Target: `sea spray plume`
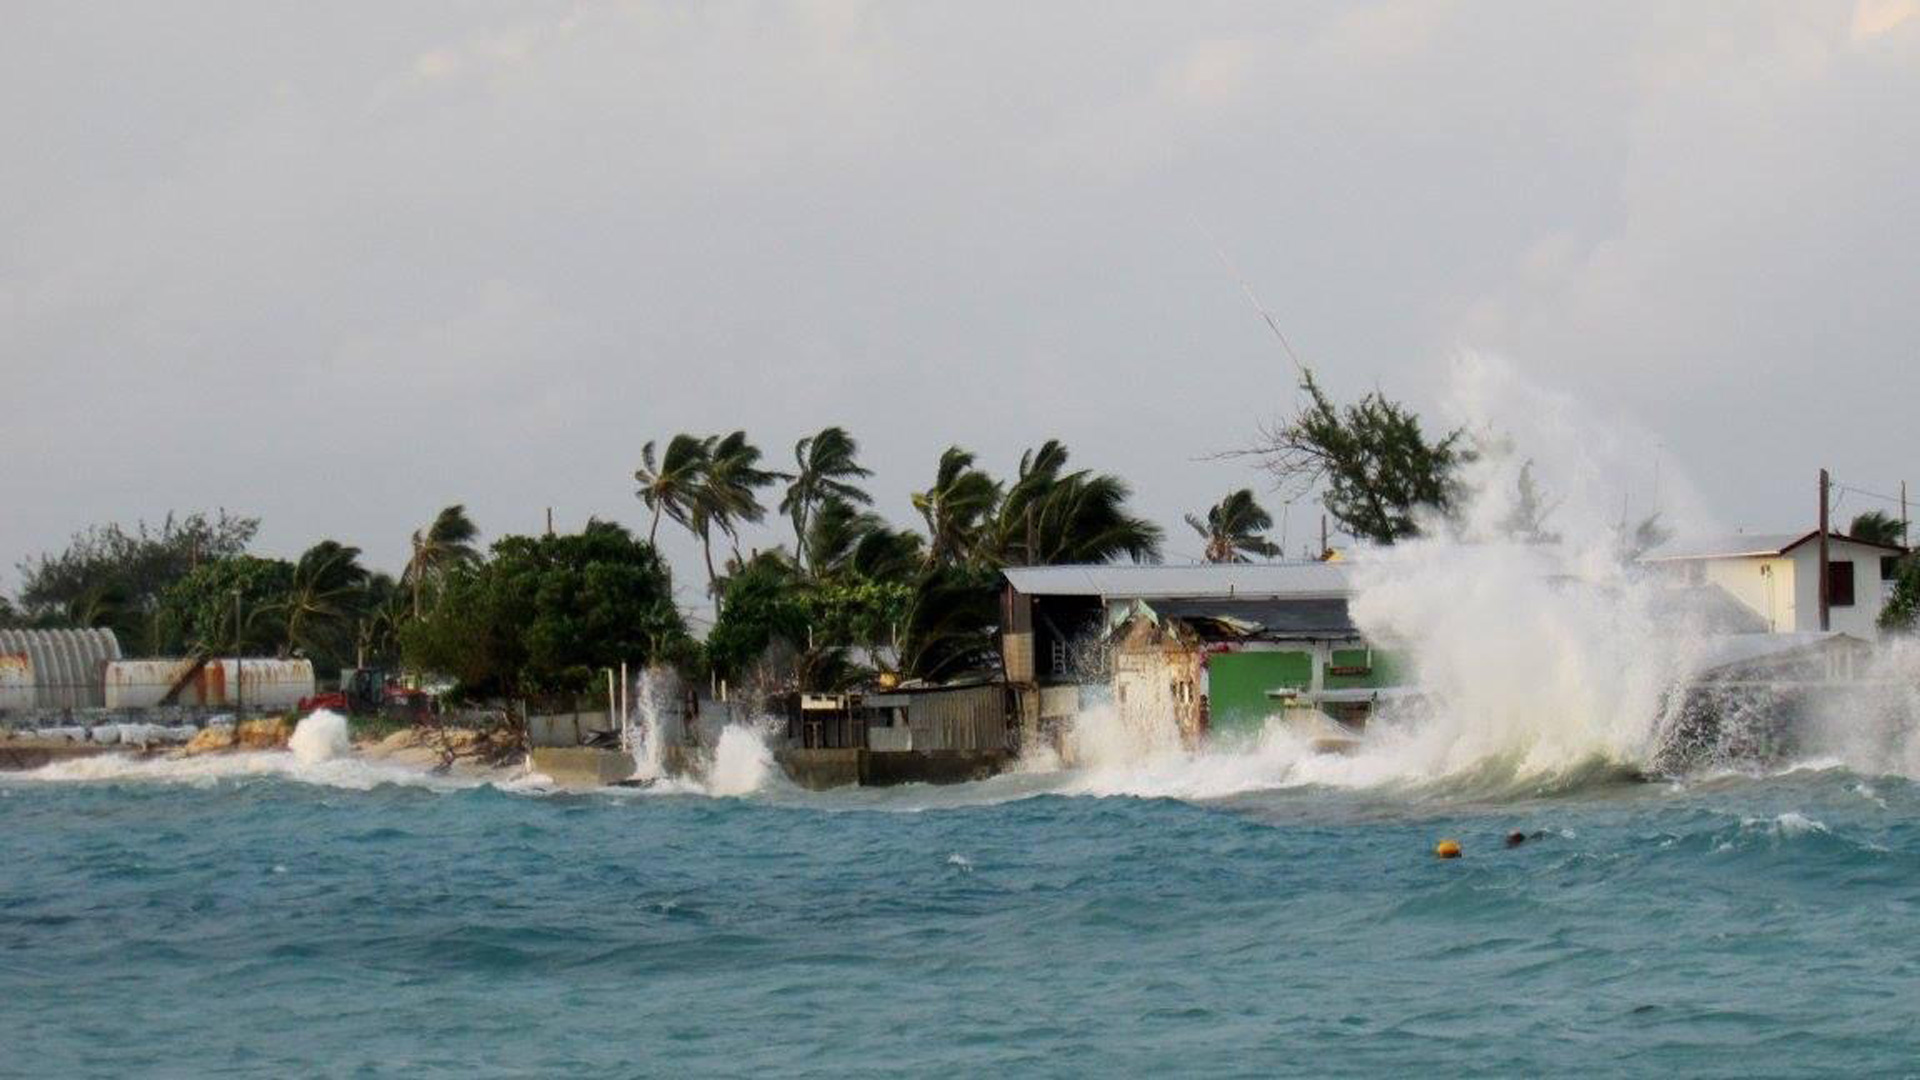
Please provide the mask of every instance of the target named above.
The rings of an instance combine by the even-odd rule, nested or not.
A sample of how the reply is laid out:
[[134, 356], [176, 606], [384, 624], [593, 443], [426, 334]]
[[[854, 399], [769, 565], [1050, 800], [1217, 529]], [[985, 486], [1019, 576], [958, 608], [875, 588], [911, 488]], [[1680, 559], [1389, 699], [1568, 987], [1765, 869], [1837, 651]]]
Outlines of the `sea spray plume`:
[[[1598, 423], [1568, 397], [1541, 391], [1495, 360], [1469, 355], [1455, 365], [1450, 411], [1480, 449], [1458, 468], [1459, 496], [1449, 514], [1427, 513], [1416, 536], [1391, 546], [1364, 547], [1354, 558], [1352, 615], [1368, 641], [1412, 656], [1424, 701], [1416, 716], [1387, 717], [1365, 752], [1406, 780], [1476, 777], [1487, 782], [1554, 782], [1600, 767], [1640, 767], [1653, 751], [1675, 683], [1687, 673], [1698, 622], [1660, 596], [1660, 587], [1630, 563], [1617, 511], [1637, 472], [1618, 427]], [[1510, 527], [1535, 472], [1556, 494], [1554, 544], [1514, 539]], [[1502, 447], [1526, 447], [1526, 458]]]
[[314, 712], [298, 722], [288, 742], [288, 749], [301, 765], [311, 765], [345, 756], [352, 751], [347, 719], [338, 713], [322, 709]]
[[1836, 762], [1865, 775], [1894, 775], [1920, 780], [1920, 640], [1906, 634], [1888, 637], [1847, 686], [1829, 686], [1814, 700], [1799, 750], [1802, 760]]

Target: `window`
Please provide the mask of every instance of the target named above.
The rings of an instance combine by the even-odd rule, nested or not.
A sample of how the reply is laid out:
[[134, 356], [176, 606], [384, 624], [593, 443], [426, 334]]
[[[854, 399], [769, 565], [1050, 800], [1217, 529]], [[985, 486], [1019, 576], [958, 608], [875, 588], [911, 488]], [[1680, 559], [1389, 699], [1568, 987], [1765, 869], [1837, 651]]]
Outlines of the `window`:
[[1880, 572], [1881, 580], [1886, 581], [1897, 580], [1900, 556], [1883, 556], [1880, 560]]
[[1833, 561], [1828, 563], [1828, 583], [1829, 605], [1833, 607], [1849, 607], [1854, 605], [1854, 565], [1852, 561]]

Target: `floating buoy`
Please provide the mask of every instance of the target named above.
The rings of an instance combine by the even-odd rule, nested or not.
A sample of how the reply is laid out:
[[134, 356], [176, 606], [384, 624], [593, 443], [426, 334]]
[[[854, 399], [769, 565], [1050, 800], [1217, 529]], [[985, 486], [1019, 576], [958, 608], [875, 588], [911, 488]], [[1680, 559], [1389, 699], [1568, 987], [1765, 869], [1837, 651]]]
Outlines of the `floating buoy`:
[[1446, 859], [1460, 858], [1462, 852], [1460, 845], [1456, 840], [1446, 839], [1439, 842], [1433, 850], [1437, 858]]

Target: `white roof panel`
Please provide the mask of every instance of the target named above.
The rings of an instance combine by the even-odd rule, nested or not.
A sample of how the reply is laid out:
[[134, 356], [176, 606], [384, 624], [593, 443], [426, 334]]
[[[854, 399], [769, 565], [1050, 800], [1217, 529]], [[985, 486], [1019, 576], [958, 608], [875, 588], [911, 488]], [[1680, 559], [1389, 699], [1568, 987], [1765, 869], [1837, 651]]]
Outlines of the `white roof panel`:
[[1272, 563], [1155, 565], [1075, 565], [1007, 568], [1002, 573], [1017, 592], [1039, 596], [1096, 596], [1106, 599], [1203, 598], [1274, 598], [1341, 597], [1350, 593], [1349, 564], [1314, 561]]

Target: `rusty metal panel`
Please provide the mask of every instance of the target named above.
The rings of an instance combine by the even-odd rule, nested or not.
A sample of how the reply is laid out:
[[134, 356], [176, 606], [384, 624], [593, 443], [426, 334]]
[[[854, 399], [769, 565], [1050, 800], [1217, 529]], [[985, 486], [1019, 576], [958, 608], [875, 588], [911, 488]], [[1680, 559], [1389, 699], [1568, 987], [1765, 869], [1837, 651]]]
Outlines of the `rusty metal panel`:
[[109, 629], [0, 630], [0, 654], [26, 656], [33, 683], [33, 708], [50, 709], [95, 708], [103, 704], [102, 676], [105, 664], [118, 659], [120, 655], [117, 639]]
[[30, 657], [24, 652], [0, 654], [0, 711], [33, 709], [35, 702], [35, 690]]
[[[310, 660], [247, 659], [241, 662], [229, 658], [208, 661], [184, 684], [172, 703], [180, 706], [229, 708], [241, 704], [250, 709], [290, 709], [314, 693], [315, 679]], [[165, 660], [120, 661], [107, 665], [105, 676], [105, 706], [114, 709], [152, 708], [161, 706], [169, 690], [189, 671], [194, 661], [182, 659]]]

